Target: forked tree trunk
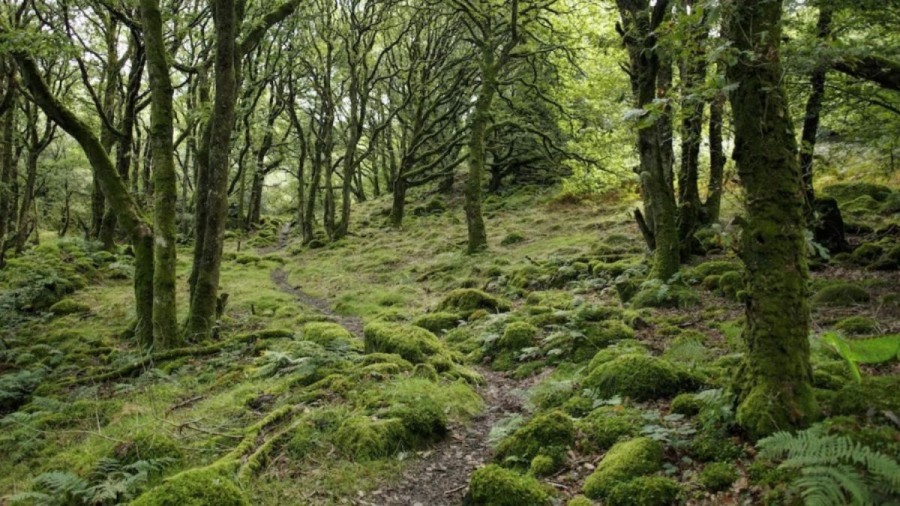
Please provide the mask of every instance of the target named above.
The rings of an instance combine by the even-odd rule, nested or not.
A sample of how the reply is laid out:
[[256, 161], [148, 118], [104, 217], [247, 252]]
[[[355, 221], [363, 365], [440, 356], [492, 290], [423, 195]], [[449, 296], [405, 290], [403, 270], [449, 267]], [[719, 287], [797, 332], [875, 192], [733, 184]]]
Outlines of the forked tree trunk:
[[782, 83], [783, 74], [778, 55], [781, 33], [780, 24], [782, 4], [780, 0], [746, 0], [737, 4], [728, 32], [740, 54], [738, 62], [727, 70], [728, 79], [739, 86], [730, 94], [735, 124], [735, 159], [747, 199], [747, 219], [742, 232], [742, 256], [746, 269], [749, 296], [746, 305], [746, 326], [743, 333], [748, 348], [735, 384], [738, 396], [737, 421], [754, 439], [778, 431], [804, 427], [816, 418], [818, 411], [812, 387], [809, 342], [809, 309], [806, 291], [808, 277], [804, 242], [803, 189], [795, 139], [786, 96]]

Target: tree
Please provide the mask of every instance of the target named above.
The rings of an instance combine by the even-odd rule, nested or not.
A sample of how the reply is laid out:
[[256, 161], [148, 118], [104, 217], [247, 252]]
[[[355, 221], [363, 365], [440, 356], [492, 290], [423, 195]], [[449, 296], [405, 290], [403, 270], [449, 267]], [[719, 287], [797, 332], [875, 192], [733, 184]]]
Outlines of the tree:
[[727, 77], [738, 86], [730, 95], [735, 124], [735, 157], [741, 182], [746, 192], [746, 219], [743, 225], [741, 255], [746, 268], [749, 299], [746, 304], [746, 325], [743, 335], [748, 347], [736, 383], [738, 398], [737, 421], [753, 437], [761, 437], [777, 431], [803, 427], [815, 419], [818, 413], [812, 387], [809, 342], [809, 308], [806, 294], [807, 272], [804, 237], [803, 190], [797, 152], [779, 58], [782, 5], [780, 0], [748, 0], [737, 4], [727, 30], [737, 52], [737, 63], [728, 68]]

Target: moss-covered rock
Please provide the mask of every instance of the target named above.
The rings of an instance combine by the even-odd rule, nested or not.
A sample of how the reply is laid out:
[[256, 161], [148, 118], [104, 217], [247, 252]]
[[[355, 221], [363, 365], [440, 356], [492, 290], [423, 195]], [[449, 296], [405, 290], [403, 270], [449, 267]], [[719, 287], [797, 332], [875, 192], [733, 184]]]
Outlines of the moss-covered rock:
[[740, 300], [740, 294], [744, 289], [744, 282], [742, 274], [736, 271], [731, 271], [720, 275], [718, 289], [727, 298], [733, 300]]
[[707, 277], [713, 275], [722, 275], [728, 272], [740, 272], [743, 268], [741, 263], [737, 261], [727, 260], [711, 260], [688, 269], [684, 273], [684, 279], [692, 283], [702, 282]]
[[171, 459], [174, 463], [182, 460], [184, 456], [183, 447], [166, 434], [161, 432], [139, 431], [134, 434], [126, 441], [116, 446], [112, 456], [124, 464], [131, 464], [142, 460]]
[[349, 459], [364, 461], [390, 456], [408, 447], [409, 439], [406, 429], [402, 420], [398, 418], [391, 418], [381, 419], [371, 416], [357, 415], [348, 418], [343, 422], [334, 435], [333, 441], [336, 447]]
[[606, 347], [616, 342], [633, 339], [634, 337], [634, 330], [623, 322], [619, 320], [612, 319], [604, 321], [579, 323], [578, 327], [584, 334], [587, 341], [594, 349], [594, 353], [598, 349]]
[[445, 351], [441, 341], [432, 333], [420, 327], [386, 322], [374, 321], [365, 326], [364, 332], [366, 353], [380, 352], [396, 354], [413, 363], [421, 363], [427, 361], [428, 357]]
[[831, 197], [842, 202], [848, 202], [863, 196], [867, 196], [877, 201], [885, 201], [892, 192], [889, 187], [882, 185], [858, 182], [852, 183], [840, 183], [827, 186], [822, 189], [822, 194]]
[[233, 481], [214, 469], [208, 468], [197, 468], [185, 471], [169, 478], [160, 485], [150, 490], [131, 503], [135, 506], [248, 506], [250, 503], [247, 497], [237, 486]]
[[610, 492], [605, 502], [606, 506], [667, 506], [678, 503], [678, 498], [681, 491], [680, 485], [671, 478], [659, 476], [643, 476], [615, 485]]
[[661, 469], [663, 458], [663, 448], [660, 443], [649, 438], [642, 437], [618, 443], [611, 448], [600, 462], [595, 470], [586, 480], [583, 487], [584, 495], [594, 499], [602, 499], [607, 497], [616, 485], [630, 481], [638, 477], [654, 473]]
[[49, 311], [53, 314], [58, 316], [82, 313], [88, 313], [92, 310], [88, 305], [69, 298], [65, 298], [50, 306]]
[[526, 505], [543, 506], [552, 506], [551, 496], [538, 480], [529, 476], [524, 476], [514, 471], [491, 464], [476, 470], [470, 477], [469, 490], [465, 503], [472, 506], [522, 506]]
[[436, 312], [423, 315], [415, 319], [411, 324], [425, 329], [433, 333], [438, 334], [457, 327], [463, 319], [460, 314], [451, 312]]
[[737, 469], [733, 463], [725, 462], [713, 462], [704, 467], [699, 476], [699, 480], [705, 489], [711, 492], [718, 492], [726, 490], [738, 479], [739, 475]]
[[900, 270], [900, 245], [895, 245], [883, 251], [885, 252], [880, 257], [870, 264], [869, 268], [873, 270], [885, 271]]
[[446, 312], [456, 312], [466, 317], [478, 310], [485, 310], [494, 313], [504, 312], [509, 310], [510, 306], [508, 302], [479, 290], [471, 288], [461, 288], [452, 291], [446, 295], [444, 299], [438, 304], [438, 310]]
[[700, 300], [698, 295], [689, 287], [685, 285], [675, 283], [671, 284], [666, 284], [659, 280], [653, 279], [641, 284], [639, 289], [631, 300], [632, 307], [636, 309], [645, 308], [688, 308], [697, 305]]
[[827, 400], [825, 407], [831, 415], [863, 415], [871, 409], [878, 411], [886, 411], [900, 412], [900, 395], [896, 395], [900, 388], [900, 376], [891, 375], [883, 376], [864, 376], [861, 384], [849, 381], [838, 391]]
[[885, 200], [882, 205], [880, 212], [883, 215], [888, 216], [900, 213], [900, 191], [896, 191], [891, 193]]
[[503, 350], [512, 351], [517, 351], [533, 345], [534, 340], [538, 333], [538, 328], [531, 324], [526, 322], [512, 322], [506, 326], [502, 335], [496, 342], [498, 348]]
[[870, 335], [877, 332], [878, 324], [876, 320], [866, 317], [857, 315], [843, 319], [836, 323], [834, 327], [847, 335]]
[[544, 455], [553, 459], [554, 470], [558, 469], [564, 462], [568, 448], [573, 445], [575, 434], [574, 424], [569, 416], [562, 412], [554, 410], [536, 415], [529, 422], [501, 441], [496, 450], [495, 457], [501, 463], [518, 467], [528, 466], [537, 455]]
[[855, 284], [843, 282], [838, 282], [826, 286], [820, 289], [812, 298], [812, 303], [817, 306], [846, 306], [869, 303], [870, 298], [869, 293], [863, 288]]
[[593, 506], [594, 502], [582, 495], [577, 496], [573, 497], [566, 503], [566, 506]]
[[744, 452], [743, 448], [737, 444], [731, 436], [724, 428], [710, 425], [704, 427], [691, 439], [690, 446], [691, 453], [698, 461], [705, 462], [732, 461], [743, 456]]
[[502, 239], [500, 243], [503, 246], [508, 246], [520, 243], [525, 241], [525, 236], [518, 232], [511, 232]]
[[354, 336], [346, 329], [337, 323], [325, 322], [311, 322], [304, 325], [302, 329], [302, 336], [304, 340], [308, 340], [324, 346], [332, 345], [338, 342], [350, 342], [354, 340]]
[[879, 201], [868, 195], [863, 195], [846, 202], [841, 205], [842, 212], [848, 215], [857, 217], [858, 218], [877, 213], [880, 209], [880, 205]]
[[599, 365], [590, 372], [583, 382], [584, 387], [593, 389], [600, 398], [610, 398], [618, 395], [640, 401], [672, 396], [682, 391], [693, 387], [692, 380], [688, 375], [665, 360], [641, 354], [625, 354]]
[[533, 476], [537, 476], [537, 477], [549, 475], [556, 471], [557, 466], [553, 458], [547, 455], [538, 455], [533, 458], [530, 464], [528, 473]]
[[858, 265], [862, 265], [864, 266], [868, 265], [880, 257], [884, 251], [884, 249], [881, 245], [873, 243], [863, 243], [851, 252], [851, 260]]
[[620, 441], [639, 435], [644, 422], [640, 412], [636, 410], [619, 406], [603, 406], [592, 411], [582, 419], [576, 422], [576, 426], [581, 436], [578, 442], [580, 448], [585, 452], [593, 453], [607, 450]]
[[673, 413], [689, 416], [697, 415], [703, 407], [703, 403], [698, 399], [696, 395], [688, 393], [683, 393], [676, 396], [672, 401], [670, 407], [670, 411]]

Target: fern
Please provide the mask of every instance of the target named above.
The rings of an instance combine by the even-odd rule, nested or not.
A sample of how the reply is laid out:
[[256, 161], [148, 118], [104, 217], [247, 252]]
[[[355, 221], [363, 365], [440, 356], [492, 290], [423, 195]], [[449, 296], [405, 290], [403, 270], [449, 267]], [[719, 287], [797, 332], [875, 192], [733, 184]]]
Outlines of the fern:
[[799, 477], [792, 482], [808, 506], [825, 506], [849, 504], [867, 505], [884, 504], [900, 498], [900, 464], [892, 458], [845, 437], [825, 434], [820, 425], [798, 433], [780, 432], [759, 441], [759, 457], [782, 461], [779, 468], [799, 471]]

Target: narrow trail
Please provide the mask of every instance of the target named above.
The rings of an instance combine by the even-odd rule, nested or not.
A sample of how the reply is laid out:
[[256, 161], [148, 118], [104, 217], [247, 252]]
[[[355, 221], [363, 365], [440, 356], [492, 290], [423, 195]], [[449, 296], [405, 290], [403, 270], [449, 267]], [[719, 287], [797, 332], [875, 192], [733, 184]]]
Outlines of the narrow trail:
[[[351, 499], [351, 503], [360, 505], [435, 506], [460, 504], [467, 492], [469, 478], [473, 471], [488, 461], [493, 454], [489, 441], [490, 431], [500, 420], [523, 411], [523, 391], [541, 380], [541, 375], [522, 380], [515, 380], [502, 373], [496, 372], [484, 367], [475, 367], [486, 381], [476, 389], [485, 401], [485, 410], [466, 424], [456, 424], [451, 426], [447, 437], [427, 450], [418, 452], [418, 459], [411, 463], [398, 479], [364, 495]], [[336, 314], [327, 300], [315, 297], [290, 284], [287, 273], [281, 268], [275, 268], [271, 274], [272, 282], [282, 291], [292, 295], [301, 304], [313, 308], [339, 323], [359, 339], [363, 339], [363, 321], [359, 318]], [[277, 245], [259, 249], [260, 253], [267, 254], [280, 250], [286, 246], [290, 225], [281, 228]]]

